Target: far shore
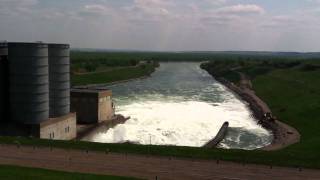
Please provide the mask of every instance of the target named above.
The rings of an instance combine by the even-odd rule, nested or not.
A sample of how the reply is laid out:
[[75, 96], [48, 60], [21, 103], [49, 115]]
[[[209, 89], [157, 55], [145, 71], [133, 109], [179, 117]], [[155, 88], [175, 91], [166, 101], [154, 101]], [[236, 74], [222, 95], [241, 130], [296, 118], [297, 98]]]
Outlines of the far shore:
[[149, 78], [152, 75], [146, 75], [136, 78], [132, 78], [124, 80], [115, 81], [107, 83], [92, 84], [84, 85], [72, 86], [72, 88], [81, 89], [98, 88], [100, 88], [114, 85], [128, 82], [138, 80]]

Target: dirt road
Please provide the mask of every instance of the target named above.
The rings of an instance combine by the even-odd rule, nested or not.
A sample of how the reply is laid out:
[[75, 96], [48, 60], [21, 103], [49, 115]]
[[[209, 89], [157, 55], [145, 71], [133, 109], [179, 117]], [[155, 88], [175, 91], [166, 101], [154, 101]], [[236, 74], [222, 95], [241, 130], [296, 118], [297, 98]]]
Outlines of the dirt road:
[[244, 179], [286, 179], [290, 180], [301, 179], [320, 179], [320, 170], [301, 169], [293, 168], [273, 167], [261, 165], [244, 164], [240, 164], [222, 161], [218, 162], [213, 160], [202, 160], [180, 159], [165, 157], [131, 155], [97, 152], [90, 152], [75, 150], [56, 149], [44, 148], [36, 148], [23, 146], [19, 147], [11, 145], [0, 145], [0, 164], [15, 165], [34, 167], [75, 172], [79, 172], [114, 175], [137, 177], [148, 179], [156, 179], [160, 180], [165, 179], [217, 179], [233, 180]]

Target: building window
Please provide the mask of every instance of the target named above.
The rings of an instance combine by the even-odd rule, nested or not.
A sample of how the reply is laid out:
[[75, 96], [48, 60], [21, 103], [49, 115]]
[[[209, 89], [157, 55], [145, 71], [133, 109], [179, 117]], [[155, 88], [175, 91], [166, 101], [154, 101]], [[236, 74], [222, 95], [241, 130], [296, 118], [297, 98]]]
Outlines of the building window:
[[65, 133], [68, 133], [70, 130], [69, 126], [65, 128]]
[[54, 139], [54, 132], [50, 133], [49, 132], [49, 137], [50, 139]]

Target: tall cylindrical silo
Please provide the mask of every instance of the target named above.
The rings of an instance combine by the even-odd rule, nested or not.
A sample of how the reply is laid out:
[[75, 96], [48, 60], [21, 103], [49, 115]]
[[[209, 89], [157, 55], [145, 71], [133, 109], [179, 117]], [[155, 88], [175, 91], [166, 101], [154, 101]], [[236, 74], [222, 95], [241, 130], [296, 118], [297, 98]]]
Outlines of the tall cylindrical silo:
[[8, 63], [7, 58], [8, 52], [7, 43], [0, 43], [0, 122], [8, 121], [8, 116], [7, 111], [8, 113], [8, 107], [7, 107], [9, 103], [8, 100]]
[[69, 45], [65, 44], [48, 44], [49, 56], [49, 72], [50, 106], [50, 117], [54, 118], [65, 115], [70, 113], [70, 56]]
[[48, 47], [46, 44], [38, 43], [8, 43], [9, 74], [10, 112], [11, 119], [18, 122], [26, 124], [36, 124], [48, 120], [49, 116], [49, 86], [48, 53]]

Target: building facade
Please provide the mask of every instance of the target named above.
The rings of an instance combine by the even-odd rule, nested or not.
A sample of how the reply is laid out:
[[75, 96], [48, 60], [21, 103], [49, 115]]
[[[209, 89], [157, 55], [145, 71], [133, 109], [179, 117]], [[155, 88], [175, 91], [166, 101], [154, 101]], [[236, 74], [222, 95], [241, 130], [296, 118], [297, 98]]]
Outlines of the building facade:
[[77, 113], [77, 123], [82, 124], [90, 124], [99, 123], [113, 119], [115, 115], [115, 110], [113, 102], [111, 96], [112, 98], [112, 91], [110, 90], [105, 90], [85, 89], [71, 89], [71, 111]]

